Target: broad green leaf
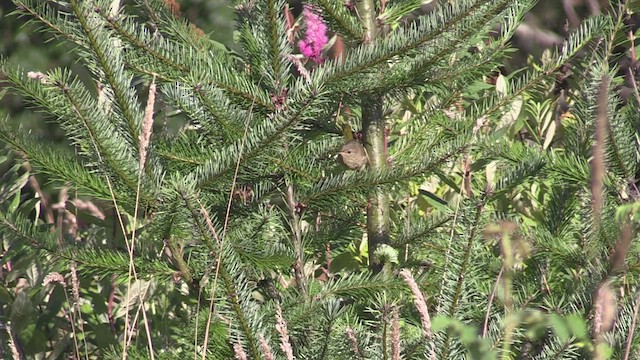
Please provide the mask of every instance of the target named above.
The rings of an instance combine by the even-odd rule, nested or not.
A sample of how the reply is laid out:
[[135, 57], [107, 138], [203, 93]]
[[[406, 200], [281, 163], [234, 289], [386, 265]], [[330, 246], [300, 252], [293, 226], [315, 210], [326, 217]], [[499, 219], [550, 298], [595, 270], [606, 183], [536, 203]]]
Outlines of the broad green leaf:
[[22, 289], [17, 295], [11, 305], [10, 310], [9, 318], [11, 321], [13, 328], [16, 333], [20, 333], [27, 328], [29, 324], [33, 324], [33, 319], [35, 315], [35, 310], [31, 300], [29, 297], [26, 289]]
[[552, 121], [547, 129], [546, 133], [545, 134], [545, 139], [543, 145], [543, 149], [547, 149], [551, 143], [555, 135], [556, 130], [556, 126], [557, 126], [555, 121]]
[[356, 270], [360, 267], [360, 263], [355, 259], [353, 254], [349, 252], [345, 252], [341, 254], [332, 259], [331, 264], [329, 269], [331, 273], [336, 273], [345, 270]]
[[561, 317], [554, 314], [549, 316], [549, 322], [555, 333], [557, 335], [561, 342], [567, 342], [570, 338], [571, 335], [569, 327], [567, 325], [565, 320]]

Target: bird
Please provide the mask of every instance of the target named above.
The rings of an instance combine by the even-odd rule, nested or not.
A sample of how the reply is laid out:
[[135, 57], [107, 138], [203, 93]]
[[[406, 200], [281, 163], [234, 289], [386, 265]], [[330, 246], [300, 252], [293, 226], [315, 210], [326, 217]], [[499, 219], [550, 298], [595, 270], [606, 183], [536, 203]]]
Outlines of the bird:
[[361, 170], [367, 165], [369, 161], [368, 156], [366, 150], [357, 140], [351, 140], [344, 144], [338, 153], [338, 162], [346, 167], [351, 170]]

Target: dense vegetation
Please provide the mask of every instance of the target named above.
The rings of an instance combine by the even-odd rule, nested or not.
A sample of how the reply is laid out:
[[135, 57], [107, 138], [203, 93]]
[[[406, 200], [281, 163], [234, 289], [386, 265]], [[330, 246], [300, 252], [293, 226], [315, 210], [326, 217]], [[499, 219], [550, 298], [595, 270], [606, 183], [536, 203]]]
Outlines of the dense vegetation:
[[[18, 125], [7, 115], [0, 123], [0, 142], [6, 146], [0, 190], [0, 238], [3, 250], [0, 301], [2, 357], [18, 359], [198, 358], [231, 359], [640, 359], [638, 331], [640, 249], [637, 245], [640, 102], [633, 22], [638, 3], [613, 1], [600, 14], [566, 24], [573, 28], [557, 48], [527, 59], [525, 69], [506, 72], [518, 62], [510, 40], [536, 1], [528, 0], [392, 1], [320, 0], [291, 8], [285, 0], [249, 0], [233, 4], [237, 19], [232, 47], [216, 41], [183, 18], [174, 0], [71, 0], [67, 1], [13, 0], [18, 15], [28, 18], [62, 47], [75, 64], [51, 70], [24, 68], [16, 58], [0, 59], [3, 104], [24, 104], [42, 115], [48, 126]], [[364, 144], [369, 164], [352, 171], [335, 160], [349, 156], [341, 146], [354, 139]]]

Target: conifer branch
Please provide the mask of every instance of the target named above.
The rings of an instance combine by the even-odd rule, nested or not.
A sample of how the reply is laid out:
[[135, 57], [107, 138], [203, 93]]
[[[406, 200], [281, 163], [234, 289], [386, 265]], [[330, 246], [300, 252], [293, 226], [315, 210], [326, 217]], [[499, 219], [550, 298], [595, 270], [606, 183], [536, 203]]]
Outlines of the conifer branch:
[[[349, 82], [357, 74], [364, 73], [399, 56], [405, 56], [431, 41], [436, 40], [444, 34], [457, 26], [477, 10], [490, 1], [486, 0], [474, 2], [464, 1], [459, 4], [449, 5], [443, 9], [437, 9], [432, 13], [424, 16], [417, 23], [405, 29], [398, 29], [393, 36], [375, 39], [376, 30], [375, 9], [373, 3], [367, 6], [374, 13], [369, 17], [365, 18], [366, 14], [359, 8], [358, 12], [363, 19], [363, 24], [366, 29], [363, 41], [370, 44], [349, 52], [342, 63], [331, 64], [323, 77], [328, 86], [339, 89], [343, 82]], [[502, 0], [491, 6], [499, 5], [509, 1]], [[368, 1], [362, 1], [359, 6], [364, 6]]]
[[425, 153], [420, 154], [421, 158], [416, 156], [413, 160], [414, 163], [394, 164], [393, 168], [389, 167], [385, 167], [376, 171], [372, 170], [358, 173], [348, 173], [326, 177], [318, 181], [307, 196], [303, 197], [302, 201], [310, 206], [313, 201], [319, 201], [325, 197], [334, 196], [338, 193], [349, 191], [351, 192], [365, 190], [378, 186], [407, 180], [424, 174], [449, 161], [456, 156], [469, 149], [471, 145], [465, 137], [442, 145], [441, 148]]
[[180, 276], [184, 281], [190, 288], [192, 290], [198, 290], [194, 288], [192, 271], [187, 263], [184, 259], [182, 250], [179, 246], [174, 236], [170, 232], [173, 227], [178, 225], [171, 221], [165, 225], [167, 225], [167, 232], [163, 239], [166, 239], [167, 246], [171, 254], [171, 261], [174, 262], [180, 273]]
[[[443, 216], [438, 216], [426, 222], [421, 222], [406, 228], [392, 240], [392, 244], [396, 247], [404, 246], [410, 244], [416, 244], [417, 241], [432, 233], [439, 228], [450, 222], [454, 217], [450, 215], [441, 215]], [[428, 246], [433, 244], [424, 244]]]
[[[97, 335], [88, 316], [86, 340], [75, 352], [105, 357], [149, 358], [154, 350], [166, 357], [184, 356], [186, 339], [194, 357], [269, 359], [278, 355], [288, 358], [426, 358], [436, 350], [442, 359], [462, 357], [499, 355], [496, 345], [504, 344], [501, 356], [545, 359], [589, 355], [590, 338], [562, 338], [554, 331], [534, 342], [520, 337], [522, 322], [508, 322], [515, 304], [526, 304], [523, 310], [554, 304], [556, 312], [566, 314], [593, 305], [592, 294], [608, 270], [607, 240], [620, 231], [613, 212], [628, 209], [624, 204], [640, 197], [632, 178], [639, 167], [636, 104], [622, 101], [614, 60], [629, 11], [622, 6], [614, 14], [586, 19], [553, 55], [496, 87], [486, 80], [511, 50], [507, 42], [535, 0], [442, 0], [424, 14], [423, 0], [311, 0], [302, 23], [282, 11], [287, 0], [244, 0], [237, 6], [238, 54], [207, 37], [180, 15], [174, 0], [119, 0], [13, 0], [21, 14], [73, 47], [75, 59], [91, 74], [87, 85], [69, 69], [29, 73], [0, 60], [0, 83], [59, 124], [71, 149], [61, 149], [0, 122], [0, 140], [26, 160], [53, 185], [74, 186], [82, 196], [113, 201], [113, 214], [103, 219], [76, 205], [76, 215], [59, 200], [57, 232], [39, 228], [44, 214], [35, 211], [35, 222], [26, 221], [38, 199], [26, 186], [19, 158], [0, 158], [0, 169], [15, 160], [0, 190], [0, 238], [9, 243], [6, 266], [20, 279], [27, 259], [42, 258], [45, 267], [72, 266], [73, 282], [99, 281], [114, 289], [108, 301], [107, 316], [114, 336], [125, 327], [125, 348], [111, 350], [88, 340]], [[478, 234], [485, 223], [499, 217], [520, 221], [536, 250], [513, 279], [506, 311], [480, 295], [491, 291], [500, 260], [494, 241], [481, 245]], [[296, 24], [309, 24], [332, 27], [348, 48], [340, 59], [326, 59], [296, 42]], [[340, 125], [361, 130], [371, 165], [359, 171], [339, 171], [335, 162], [336, 150], [343, 146]], [[612, 357], [620, 358], [636, 349], [639, 336], [623, 338], [636, 323], [637, 304], [626, 291], [620, 298], [621, 311], [611, 332]], [[408, 293], [398, 276], [389, 276], [386, 266], [436, 276], [442, 281], [412, 284], [421, 318], [397, 310]], [[120, 320], [112, 310], [124, 281], [139, 275], [159, 286], [152, 299], [130, 294]], [[153, 128], [154, 100], [150, 95], [146, 115], [139, 101], [138, 82], [154, 76], [159, 87], [157, 121], [171, 126]], [[149, 313], [146, 340], [136, 314], [132, 331], [127, 317], [147, 304], [168, 312]], [[326, 254], [320, 277], [305, 273], [305, 255]], [[571, 110], [553, 112], [558, 98], [547, 93], [555, 79]], [[565, 71], [591, 40], [602, 37], [589, 59]], [[590, 198], [590, 164], [602, 164], [597, 179], [601, 199]], [[438, 318], [433, 324], [421, 292], [434, 294]], [[424, 203], [420, 183], [445, 201]], [[485, 320], [482, 336], [469, 341], [468, 328]], [[53, 338], [45, 352], [74, 350]], [[415, 256], [397, 256], [403, 245], [422, 248]], [[134, 216], [127, 230], [120, 215], [125, 211]], [[596, 128], [600, 145], [593, 161], [593, 135]], [[480, 195], [479, 200], [464, 200], [463, 190]], [[548, 139], [542, 156], [534, 144]], [[25, 332], [12, 323], [18, 343]], [[190, 291], [179, 289], [173, 282], [186, 281]], [[68, 301], [95, 294], [92, 288]], [[610, 82], [606, 92], [600, 88], [603, 77]], [[132, 237], [126, 252], [117, 248]], [[629, 279], [639, 270], [629, 265]], [[337, 100], [342, 106], [333, 120]], [[469, 161], [460, 166], [460, 153]], [[144, 135], [137, 138], [146, 118]]]
[[32, 3], [32, 0], [12, 0], [19, 10], [21, 12], [34, 18], [43, 24], [55, 35], [74, 43], [83, 46], [87, 46], [83, 38], [79, 33], [79, 29], [75, 23], [55, 13], [51, 7], [45, 4], [40, 4], [38, 7]]
[[[460, 79], [461, 69], [448, 61], [438, 66], [444, 60], [461, 51], [466, 51], [465, 45], [476, 35], [480, 29], [493, 26], [495, 19], [503, 17], [520, 18], [529, 7], [517, 3], [510, 8], [506, 2], [488, 10], [480, 16], [473, 17], [466, 23], [461, 24], [450, 32], [445, 33], [440, 37], [429, 43], [424, 55], [420, 55], [415, 58], [408, 57], [399, 64], [394, 65], [391, 76], [383, 76], [382, 82], [377, 73], [369, 76], [371, 82], [375, 84], [372, 90], [381, 89], [391, 89], [398, 90], [398, 83], [403, 87], [408, 87], [422, 83], [427, 79], [430, 84], [436, 84], [436, 79], [428, 74], [439, 70], [444, 73], [453, 72], [458, 74], [444, 79]], [[484, 49], [481, 56], [476, 64], [469, 61], [456, 61], [464, 64], [465, 71], [477, 70], [480, 64], [489, 60], [496, 61], [497, 56], [504, 47], [505, 37], [490, 49]], [[504, 29], [509, 36], [519, 22], [515, 21], [508, 22], [515, 25], [510, 29]]]
[[[201, 87], [197, 87], [193, 90], [199, 101], [203, 106], [203, 111], [206, 111], [207, 115], [218, 125], [219, 130], [216, 135], [221, 136], [225, 143], [242, 135], [242, 129], [228, 120], [236, 120], [230, 112], [233, 111], [229, 104], [224, 104], [226, 103], [220, 94], [214, 94], [208, 93]], [[212, 127], [209, 123], [207, 127]]]
[[39, 250], [43, 250], [54, 255], [58, 246], [56, 240], [51, 232], [43, 233], [39, 233], [35, 232], [30, 224], [21, 217], [17, 217], [15, 221], [10, 221], [6, 214], [0, 211], [0, 228], [1, 232], [15, 243], [19, 244], [21, 243], [26, 244], [28, 248]]
[[194, 89], [210, 85], [223, 90], [239, 102], [245, 104], [253, 104], [259, 108], [269, 111], [273, 110], [273, 104], [269, 101], [266, 92], [255, 84], [241, 72], [231, 67], [231, 57], [228, 52], [217, 49], [203, 54], [181, 44], [166, 38], [159, 34], [151, 34], [145, 30], [141, 31], [136, 29], [136, 24], [129, 21], [116, 19], [101, 13], [104, 20], [128, 45], [133, 47], [135, 51], [125, 54], [127, 66], [136, 72], [146, 74], [151, 76], [155, 75], [164, 82], [184, 82], [185, 75], [190, 74], [188, 78]]
[[70, 0], [71, 9], [79, 23], [88, 42], [89, 49], [95, 57], [99, 66], [96, 70], [103, 73], [106, 81], [110, 89], [113, 93], [115, 102], [121, 112], [126, 124], [126, 130], [125, 137], [135, 148], [137, 153], [138, 143], [132, 139], [137, 139], [142, 119], [142, 115], [135, 102], [136, 97], [134, 90], [130, 86], [130, 82], [129, 77], [125, 72], [121, 62], [116, 60], [120, 57], [111, 52], [116, 50], [108, 48], [113, 45], [109, 43], [110, 38], [106, 32], [99, 34], [100, 28], [97, 24], [92, 24], [87, 14], [88, 6], [75, 0]]
[[[31, 140], [26, 138], [20, 134], [15, 134], [12, 130], [0, 125], [0, 140], [9, 145], [13, 150], [18, 152], [28, 160], [36, 172], [46, 174], [54, 180], [65, 182], [70, 181], [84, 194], [90, 194], [99, 199], [106, 200], [110, 200], [111, 196], [108, 188], [104, 183], [103, 178], [92, 171], [82, 164], [78, 163], [76, 157], [45, 144], [36, 144]], [[121, 189], [114, 189], [116, 192], [116, 197], [122, 200], [121, 205], [127, 208], [134, 204], [132, 200], [126, 200], [131, 198]]]
[[[16, 90], [31, 98], [54, 116], [81, 154], [91, 160], [98, 161], [91, 168], [98, 169], [110, 177], [115, 175], [114, 184], [122, 190], [133, 192], [135, 188], [134, 174], [138, 163], [128, 147], [126, 137], [119, 133], [114, 125], [106, 119], [106, 115], [89, 91], [76, 79], [72, 79], [68, 72], [57, 69], [48, 74], [30, 74], [31, 79], [26, 79], [19, 68], [13, 68], [2, 61], [0, 67]], [[90, 183], [80, 181], [94, 177], [81, 168], [87, 164], [79, 164], [77, 158], [70, 161], [56, 162], [62, 158], [57, 150], [47, 153], [40, 150], [43, 145], [37, 145], [23, 136], [11, 135], [6, 141], [29, 158], [35, 157], [31, 162], [36, 170], [62, 177], [62, 181], [78, 181], [78, 186], [87, 189], [97, 189], [95, 185], [84, 187]], [[84, 172], [88, 175], [66, 177], [61, 174]], [[1, 127], [0, 136], [9, 128]], [[149, 199], [145, 191], [144, 202], [148, 203]], [[101, 181], [96, 179], [96, 184]]]
[[[38, 232], [29, 221], [19, 217], [12, 221], [4, 213], [0, 212], [0, 232], [14, 242], [15, 246], [24, 246], [31, 251], [35, 250], [44, 252], [56, 259], [60, 259], [66, 264], [72, 262], [78, 264], [81, 273], [93, 275], [103, 278], [114, 274], [123, 279], [128, 276], [129, 258], [121, 252], [105, 249], [99, 251], [68, 245], [69, 249], [61, 249], [53, 232]], [[163, 262], [147, 258], [139, 258], [135, 260], [136, 269], [147, 278], [156, 278], [160, 280], [167, 280], [173, 278], [174, 271]]]
[[[75, 112], [77, 117], [85, 127], [89, 138], [95, 148], [96, 155], [100, 162], [105, 162], [113, 173], [117, 175], [117, 179], [123, 181], [130, 190], [135, 191], [136, 187], [136, 180], [132, 173], [127, 173], [122, 163], [119, 164], [115, 161], [127, 161], [123, 159], [118, 159], [113, 156], [113, 151], [104, 141], [104, 137], [107, 133], [106, 129], [97, 129], [92, 123], [90, 119], [85, 112], [79, 98], [78, 100], [64, 84], [60, 84], [60, 90], [67, 99]], [[132, 160], [129, 164], [134, 163]], [[104, 174], [108, 176], [111, 174]]]
[[[128, 45], [138, 49], [142, 53], [148, 56], [150, 56], [169, 67], [184, 72], [188, 71], [188, 67], [175, 61], [165, 54], [157, 46], [152, 46], [152, 38], [144, 31], [139, 35], [134, 32], [134, 24], [125, 23], [126, 20], [121, 20], [101, 12], [100, 14], [105, 22], [119, 35], [125, 40]], [[153, 40], [168, 43], [162, 45], [169, 45], [168, 41], [161, 37], [159, 37]], [[173, 46], [179, 46], [177, 43]]]
[[317, 102], [319, 94], [313, 91], [304, 101], [288, 111], [274, 118], [265, 120], [258, 125], [254, 125], [246, 137], [246, 140], [240, 139], [220, 150], [215, 151], [205, 163], [197, 168], [192, 172], [192, 176], [197, 180], [200, 186], [206, 186], [212, 183], [226, 175], [235, 168], [236, 164], [242, 165], [249, 160], [262, 155], [262, 151], [271, 144], [279, 139], [289, 130], [301, 120], [302, 116], [306, 110]]
[[608, 101], [609, 78], [604, 74], [601, 79], [596, 100], [596, 109], [595, 130], [594, 132], [595, 140], [592, 153], [593, 158], [591, 162], [591, 204], [593, 216], [593, 222], [597, 230], [600, 230], [602, 220], [601, 217], [605, 199], [604, 186], [604, 178], [607, 171], [607, 165], [604, 153], [607, 141], [607, 131], [609, 126]]
[[277, 0], [268, 0], [266, 5], [267, 9], [266, 20], [268, 32], [269, 55], [271, 62], [271, 70], [273, 74], [273, 81], [274, 91], [278, 94], [286, 85], [286, 78], [288, 74], [288, 69], [287, 64], [290, 62], [285, 62], [286, 57], [290, 51], [287, 41], [283, 41], [287, 38], [283, 26], [285, 22], [283, 19], [284, 2]]
[[[472, 221], [467, 243], [465, 247], [461, 266], [458, 272], [454, 291], [447, 314], [450, 318], [455, 318], [458, 309], [458, 305], [462, 291], [472, 253], [473, 248], [473, 244], [476, 240], [476, 234], [479, 228], [482, 212], [484, 208], [484, 204], [480, 202], [477, 204], [473, 221]], [[450, 340], [451, 342], [451, 333], [446, 333], [441, 350], [441, 358], [447, 359], [451, 351]]]
[[352, 41], [362, 41], [364, 37], [364, 31], [361, 24], [356, 19], [353, 15], [348, 12], [344, 1], [336, 0], [319, 0], [318, 4], [328, 16], [324, 16], [330, 23], [335, 24], [339, 33]]
[[[177, 189], [185, 204], [191, 213], [192, 221], [196, 223], [199, 234], [205, 244], [209, 249], [210, 254], [216, 265], [215, 271], [220, 277], [222, 281], [222, 285], [227, 299], [230, 303], [230, 306], [237, 319], [240, 330], [249, 343], [249, 349], [253, 358], [259, 358], [260, 354], [255, 332], [253, 330], [250, 321], [247, 317], [249, 314], [243, 308], [237, 288], [231, 276], [227, 270], [226, 259], [222, 260], [221, 254], [224, 249], [220, 248], [220, 244], [215, 244], [211, 237], [217, 237], [217, 233], [212, 233], [207, 230], [202, 222], [202, 216], [196, 209], [191, 199], [191, 195], [182, 189]], [[214, 288], [210, 296], [212, 297], [211, 302], [214, 303], [216, 295]], [[212, 306], [211, 311], [217, 311]], [[221, 259], [217, 262], [215, 259]], [[235, 279], [241, 282], [241, 279]]]
[[[191, 89], [181, 84], [175, 84], [167, 84], [160, 89], [165, 101], [178, 109], [188, 117], [194, 127], [201, 127], [197, 133], [195, 131], [190, 134], [198, 135], [198, 141], [203, 141], [218, 146], [220, 142], [228, 144], [237, 139], [242, 133], [238, 125], [251, 115], [245, 110], [232, 104], [226, 95], [219, 89], [211, 87], [200, 87], [196, 89]], [[209, 155], [201, 152], [202, 159], [195, 159], [196, 154], [190, 157], [180, 156], [181, 151], [177, 151], [176, 141], [189, 152], [193, 153], [192, 147], [193, 143], [191, 139], [183, 141], [185, 134], [182, 138], [173, 140], [169, 143], [170, 147], [167, 151], [159, 149], [163, 156], [179, 161], [201, 165]]]
[[356, 299], [370, 299], [381, 293], [388, 292], [401, 292], [405, 284], [396, 277], [390, 277], [380, 273], [376, 274], [366, 271], [361, 273], [354, 273], [347, 277], [333, 280], [329, 282], [315, 294], [315, 296], [325, 298], [346, 297]]

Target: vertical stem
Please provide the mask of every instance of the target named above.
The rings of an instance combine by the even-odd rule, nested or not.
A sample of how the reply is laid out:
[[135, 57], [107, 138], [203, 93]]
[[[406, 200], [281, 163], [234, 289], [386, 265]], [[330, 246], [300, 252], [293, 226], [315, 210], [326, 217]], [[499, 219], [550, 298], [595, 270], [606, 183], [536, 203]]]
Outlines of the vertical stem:
[[[389, 202], [387, 194], [382, 187], [375, 187], [368, 199], [367, 218], [368, 251], [370, 268], [375, 271], [381, 271], [382, 265], [374, 254], [380, 245], [389, 243]], [[378, 97], [371, 99], [363, 99], [362, 104], [362, 116], [364, 135], [364, 142], [369, 158], [371, 169], [380, 169], [386, 167], [385, 136], [385, 121], [382, 115], [382, 98]]]
[[302, 235], [300, 225], [299, 217], [296, 210], [296, 203], [294, 195], [293, 184], [288, 184], [286, 192], [286, 198], [290, 213], [290, 222], [292, 237], [292, 241], [296, 258], [294, 265], [294, 276], [295, 276], [298, 288], [303, 296], [306, 296], [306, 292], [307, 288], [306, 279], [304, 272], [304, 250], [302, 242]]
[[[375, 170], [387, 167], [386, 143], [385, 130], [386, 126], [383, 114], [383, 97], [379, 95], [366, 95], [361, 98], [362, 114], [362, 126], [364, 134], [364, 144], [368, 154], [371, 168]], [[381, 271], [382, 265], [374, 254], [381, 244], [389, 243], [389, 204], [388, 197], [381, 187], [376, 187], [372, 192], [368, 201], [367, 218], [368, 251], [370, 268], [375, 271]], [[365, 45], [372, 42], [377, 37], [376, 14], [374, 0], [363, 0], [358, 3], [358, 12], [366, 29], [363, 41]]]
[[366, 44], [370, 42], [375, 39], [377, 33], [375, 4], [374, 0], [360, 0], [357, 5], [358, 13], [365, 29], [365, 37], [362, 41]]

